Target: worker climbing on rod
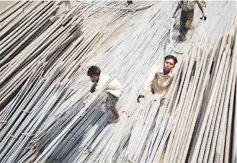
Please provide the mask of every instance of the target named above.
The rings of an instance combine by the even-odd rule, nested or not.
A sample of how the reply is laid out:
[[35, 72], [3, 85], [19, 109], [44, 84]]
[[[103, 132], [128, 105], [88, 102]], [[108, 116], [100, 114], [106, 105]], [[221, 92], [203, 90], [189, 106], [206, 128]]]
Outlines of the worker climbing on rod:
[[199, 1], [185, 0], [186, 1], [181, 1], [179, 2], [175, 11], [173, 15], [173, 18], [177, 17], [176, 16], [177, 11], [181, 8], [182, 12], [181, 10], [180, 25], [180, 39], [181, 41], [185, 40], [186, 35], [189, 29], [191, 29], [193, 20], [195, 4], [197, 4], [202, 12], [203, 16], [200, 18], [206, 20], [206, 18], [207, 18], [205, 14], [202, 6]]
[[114, 117], [112, 121], [109, 122], [115, 123], [119, 121], [120, 117], [118, 111], [115, 107], [118, 100], [122, 92], [122, 86], [118, 80], [116, 79], [109, 81], [111, 77], [105, 74], [101, 73], [101, 71], [99, 67], [95, 66], [91, 66], [88, 70], [87, 74], [90, 78], [93, 83], [94, 83], [91, 88], [89, 92], [93, 93], [96, 91], [101, 90], [106, 83], [109, 82], [106, 86], [104, 90], [105, 91], [107, 96], [105, 100], [107, 107], [111, 110], [114, 115]]
[[177, 58], [172, 55], [169, 55], [165, 57], [163, 67], [162, 66], [158, 66], [154, 68], [148, 77], [147, 82], [146, 80], [145, 85], [144, 87], [140, 93], [136, 101], [140, 103], [140, 99], [145, 97], [146, 93], [149, 91], [151, 91], [155, 96], [155, 100], [160, 100], [160, 103], [162, 103], [165, 97], [166, 93], [167, 93], [172, 82], [173, 78], [175, 75], [173, 68], [174, 68], [176, 63], [177, 63]]

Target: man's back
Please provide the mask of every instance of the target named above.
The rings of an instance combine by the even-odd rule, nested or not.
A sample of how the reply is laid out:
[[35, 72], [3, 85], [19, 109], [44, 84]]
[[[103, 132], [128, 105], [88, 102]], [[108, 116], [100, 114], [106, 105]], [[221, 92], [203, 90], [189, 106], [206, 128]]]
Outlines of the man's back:
[[[102, 73], [101, 73], [99, 81], [97, 85], [97, 89], [101, 89], [107, 82], [109, 82], [105, 88], [105, 91], [108, 92], [117, 97], [121, 97], [120, 96], [122, 92], [122, 86], [120, 82], [116, 79], [115, 78], [111, 80], [111, 77], [109, 75]], [[110, 80], [112, 81], [109, 81]]]
[[185, 11], [187, 11], [194, 10], [196, 1], [184, 0], [186, 1], [182, 1], [178, 3], [180, 4], [182, 10]]

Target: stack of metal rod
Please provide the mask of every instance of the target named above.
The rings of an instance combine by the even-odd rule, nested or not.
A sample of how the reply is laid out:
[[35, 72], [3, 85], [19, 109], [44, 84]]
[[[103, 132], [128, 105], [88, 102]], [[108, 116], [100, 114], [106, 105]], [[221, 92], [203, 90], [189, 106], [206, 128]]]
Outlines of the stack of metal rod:
[[[83, 61], [88, 59], [106, 38], [120, 26], [124, 24], [131, 14], [126, 11], [114, 10], [101, 6], [81, 3], [71, 9], [60, 13], [58, 12], [61, 2], [36, 2], [30, 1], [20, 2], [18, 1], [1, 13], [1, 21], [4, 25], [1, 32], [1, 49], [0, 53], [1, 57], [1, 103], [0, 101], [1, 109], [1, 142], [0, 147], [1, 153], [0, 160], [3, 162], [26, 162], [32, 160], [31, 156], [35, 159], [32, 155], [38, 154], [39, 148], [32, 152], [31, 147], [35, 149], [36, 144], [40, 144], [36, 140], [40, 139], [42, 148], [54, 141], [55, 135], [64, 131], [63, 122], [68, 124], [73, 117], [79, 123], [78, 116], [74, 117], [77, 111], [79, 116], [86, 113], [86, 118], [93, 112], [92, 116], [96, 116], [94, 123], [98, 122], [98, 111], [93, 110], [88, 113], [87, 105], [82, 109], [82, 102], [87, 95], [88, 90], [87, 77], [80, 80], [81, 76], [86, 76], [83, 69], [78, 71]], [[47, 160], [49, 155], [56, 151], [51, 149], [51, 153], [47, 151], [47, 156], [42, 158], [38, 157], [39, 163], [43, 160]], [[96, 96], [89, 101], [100, 104], [101, 99]], [[106, 16], [106, 21], [93, 21], [105, 14]], [[61, 123], [57, 123], [62, 116], [63, 120], [65, 115], [71, 117]], [[102, 125], [108, 124], [105, 120], [108, 114], [101, 121]], [[48, 134], [52, 135], [51, 139], [45, 139]], [[91, 126], [90, 121], [86, 121], [87, 125]], [[44, 145], [43, 140], [50, 143]], [[82, 129], [80, 135], [86, 130]], [[99, 111], [99, 115], [105, 112]], [[58, 147], [59, 141], [54, 148]], [[70, 123], [74, 125], [75, 120]], [[62, 142], [63, 137], [59, 138]], [[55, 125], [58, 131], [55, 131]], [[104, 14], [105, 10], [108, 13]], [[86, 124], [83, 124], [84, 129]]]
[[[167, 132], [170, 132], [169, 138], [163, 142], [165, 144], [165, 148], [160, 151], [165, 153], [162, 159], [163, 162], [229, 162], [234, 161], [235, 157], [234, 152], [236, 150], [232, 144], [234, 144], [236, 140], [234, 137], [234, 124], [236, 117], [234, 114], [236, 107], [235, 99], [236, 89], [236, 76], [237, 78], [236, 59], [237, 55], [236, 50], [236, 20], [235, 22], [228, 32], [227, 30], [219, 42], [214, 46], [207, 46], [205, 41], [193, 48], [192, 52], [184, 56], [184, 60], [181, 67], [180, 79], [176, 81], [179, 85], [175, 93], [175, 103], [171, 104], [171, 118], [168, 125], [172, 128], [168, 128]], [[200, 46], [204, 47], [206, 48], [200, 48]]]
[[[209, 8], [210, 13], [209, 20], [204, 24], [200, 21], [194, 21], [194, 29], [187, 37], [196, 41], [195, 47], [187, 41], [176, 45], [185, 52], [179, 61], [178, 72], [168, 95], [163, 105], [153, 99], [152, 94], [148, 94], [146, 99], [140, 104], [136, 103], [136, 98], [152, 66], [162, 62], [165, 54], [163, 49], [169, 34], [170, 14], [176, 6], [176, 2], [138, 2], [128, 10], [122, 2], [99, 2], [87, 3], [79, 2], [69, 10], [61, 10], [61, 2], [44, 2], [18, 1], [1, 13], [1, 25], [0, 72], [0, 162], [76, 162], [204, 162], [235, 162], [237, 150], [236, 139], [236, 99], [236, 23], [222, 35], [226, 25], [230, 25], [235, 11], [232, 2], [219, 2]], [[121, 118], [117, 124], [107, 124], [112, 115], [103, 102], [106, 95], [101, 91], [91, 95], [88, 91], [91, 84], [86, 74], [87, 67], [94, 64], [99, 65], [102, 70], [113, 77], [117, 77], [124, 84], [124, 90], [117, 105]], [[140, 8], [144, 8], [148, 6], [153, 6], [143, 11], [136, 11]], [[201, 25], [208, 27], [206, 33]], [[218, 14], [217, 9], [221, 9], [222, 15]], [[216, 26], [217, 22], [222, 22], [220, 26]]]

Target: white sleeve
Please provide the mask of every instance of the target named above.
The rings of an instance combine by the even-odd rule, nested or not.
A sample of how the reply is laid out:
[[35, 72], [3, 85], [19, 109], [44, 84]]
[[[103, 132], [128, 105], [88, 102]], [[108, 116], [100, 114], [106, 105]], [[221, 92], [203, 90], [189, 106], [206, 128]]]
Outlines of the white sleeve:
[[150, 86], [155, 76], [159, 69], [159, 66], [157, 66], [153, 68], [150, 73], [146, 81], [142, 90], [140, 94], [141, 95], [145, 96], [147, 92], [151, 90]]

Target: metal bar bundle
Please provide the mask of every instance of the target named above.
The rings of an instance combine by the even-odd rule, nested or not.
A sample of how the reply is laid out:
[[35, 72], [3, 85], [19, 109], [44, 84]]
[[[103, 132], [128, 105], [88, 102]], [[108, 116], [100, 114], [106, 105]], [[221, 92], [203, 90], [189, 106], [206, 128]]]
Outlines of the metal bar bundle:
[[[71, 162], [75, 163], [82, 162], [148, 162], [227, 162], [236, 159], [236, 149], [234, 137], [236, 133], [236, 110], [236, 54], [236, 23], [222, 35], [227, 25], [231, 25], [235, 10], [233, 2], [220, 2], [210, 5], [210, 20], [204, 24], [200, 21], [194, 21], [194, 30], [187, 34], [189, 39], [194, 41], [178, 43], [172, 39], [176, 50], [184, 52], [183, 57], [179, 56], [178, 71], [167, 97], [163, 104], [153, 100], [152, 95], [148, 93], [147, 98], [140, 105], [136, 101], [137, 96], [152, 67], [160, 62], [162, 64], [164, 57], [167, 53], [164, 48], [169, 40], [169, 30], [172, 19], [170, 15], [177, 2], [138, 2], [126, 8], [123, 2], [95, 2], [91, 3], [79, 2], [69, 10], [60, 11], [62, 2], [50, 1], [26, 1], [15, 3], [2, 12], [0, 18], [3, 22], [0, 35], [1, 40], [0, 61], [0, 162], [51, 162]], [[87, 68], [91, 65], [99, 65], [103, 72], [117, 78], [123, 83], [124, 89], [116, 107], [120, 114], [120, 121], [116, 124], [108, 124], [109, 119], [113, 117], [104, 104], [105, 93], [101, 91], [94, 94], [88, 92], [91, 85], [86, 74]], [[217, 9], [221, 9], [223, 15], [216, 13]], [[169, 54], [177, 54], [170, 49]], [[171, 33], [177, 35], [178, 31]]]

